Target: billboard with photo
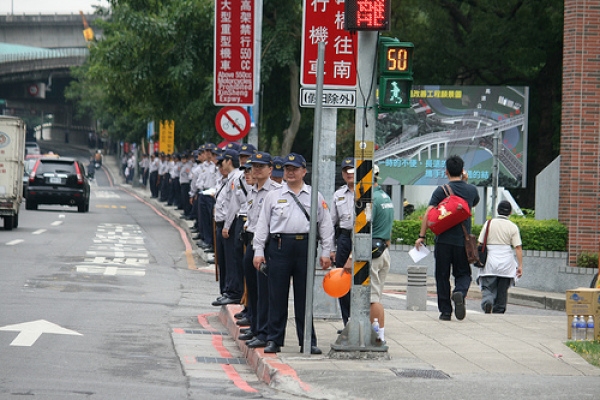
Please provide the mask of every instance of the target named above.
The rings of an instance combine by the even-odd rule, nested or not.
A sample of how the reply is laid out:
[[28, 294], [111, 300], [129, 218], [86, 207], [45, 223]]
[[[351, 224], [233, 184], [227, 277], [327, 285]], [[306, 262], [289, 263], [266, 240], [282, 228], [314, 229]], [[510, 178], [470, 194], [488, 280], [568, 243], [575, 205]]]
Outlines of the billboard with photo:
[[388, 185], [438, 185], [446, 183], [445, 168], [445, 158], [457, 154], [465, 160], [465, 168], [469, 174], [469, 182], [479, 186], [492, 186], [493, 142], [494, 132], [501, 133], [499, 145], [499, 185], [508, 188], [526, 187], [528, 87], [502, 86], [464, 86], [414, 85], [411, 91], [411, 108], [395, 112], [379, 114], [376, 129], [376, 148], [374, 160], [380, 168], [381, 183]]

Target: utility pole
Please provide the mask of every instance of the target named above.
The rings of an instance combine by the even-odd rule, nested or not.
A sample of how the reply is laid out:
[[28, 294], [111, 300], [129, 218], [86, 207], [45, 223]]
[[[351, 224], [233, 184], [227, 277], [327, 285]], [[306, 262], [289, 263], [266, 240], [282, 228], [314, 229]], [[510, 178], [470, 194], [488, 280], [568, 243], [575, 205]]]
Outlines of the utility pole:
[[332, 346], [331, 356], [335, 357], [338, 352], [355, 352], [357, 359], [367, 352], [383, 352], [387, 355], [388, 346], [382, 343], [376, 344], [376, 335], [372, 328], [370, 320], [370, 289], [369, 280], [372, 258], [371, 254], [372, 242], [371, 219], [372, 209], [373, 165], [375, 131], [377, 116], [377, 111], [375, 101], [375, 90], [377, 82], [377, 70], [374, 66], [378, 44], [378, 31], [358, 31], [357, 68], [359, 80], [358, 85], [357, 107], [355, 113], [355, 148], [354, 152], [355, 162], [355, 224], [353, 238], [353, 283], [351, 295], [351, 315], [347, 325]]

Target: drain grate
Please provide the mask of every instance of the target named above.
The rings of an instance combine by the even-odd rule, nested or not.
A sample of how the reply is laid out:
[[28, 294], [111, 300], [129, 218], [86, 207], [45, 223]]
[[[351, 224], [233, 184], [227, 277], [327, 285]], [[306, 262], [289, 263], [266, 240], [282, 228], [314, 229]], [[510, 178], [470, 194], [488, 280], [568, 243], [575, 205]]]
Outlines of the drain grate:
[[244, 358], [234, 358], [212, 357], [196, 357], [196, 361], [199, 363], [216, 364], [225, 364], [232, 365], [230, 364], [238, 365], [242, 365], [247, 364], [246, 359]]
[[438, 370], [418, 369], [403, 369], [399, 370], [399, 369], [392, 368], [391, 370], [397, 377], [406, 378], [412, 378], [435, 379], [450, 379], [450, 376], [443, 372]]

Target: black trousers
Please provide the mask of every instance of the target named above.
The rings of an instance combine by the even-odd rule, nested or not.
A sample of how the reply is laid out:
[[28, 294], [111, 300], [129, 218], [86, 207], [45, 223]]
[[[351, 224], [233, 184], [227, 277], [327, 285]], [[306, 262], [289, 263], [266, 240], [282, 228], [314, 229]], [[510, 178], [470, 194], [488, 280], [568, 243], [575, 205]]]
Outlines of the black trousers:
[[[303, 346], [305, 317], [308, 244], [308, 234], [303, 234], [304, 240], [296, 240], [292, 235], [278, 239], [271, 238], [268, 249], [268, 263], [269, 309], [269, 331], [267, 339], [274, 342], [280, 346], [284, 345], [288, 312], [288, 307], [290, 280], [293, 279], [294, 309], [296, 328], [299, 345]], [[313, 325], [311, 336], [311, 346], [317, 346], [317, 340]]]
[[[349, 256], [352, 251], [352, 242], [350, 234], [343, 232], [338, 238], [336, 244], [336, 254], [335, 263], [337, 268], [343, 268]], [[351, 292], [349, 292], [341, 298], [339, 298], [339, 302], [344, 326], [346, 325], [350, 316]]]
[[435, 260], [435, 273], [438, 301], [438, 308], [441, 314], [451, 314], [453, 310], [451, 299], [451, 295], [450, 274], [454, 276], [455, 285], [454, 292], [461, 292], [466, 299], [472, 278], [471, 275], [471, 268], [467, 258], [464, 246], [456, 246], [448, 244], [436, 243], [434, 250]]
[[[244, 289], [243, 282], [244, 281], [241, 259], [236, 252], [237, 241], [235, 233], [236, 231], [236, 226], [239, 225], [237, 220], [234, 220], [229, 229], [229, 233], [228, 238], [223, 238], [225, 254], [224, 253], [225, 259], [226, 277], [227, 277], [225, 288], [226, 292], [230, 298], [238, 299], [242, 298]], [[218, 231], [223, 229], [217, 227]]]
[[182, 208], [183, 212], [186, 216], [190, 214], [191, 207], [189, 193], [190, 188], [190, 184], [189, 182], [187, 183], [180, 183], [180, 207]]
[[153, 171], [150, 175], [149, 180], [151, 195], [153, 198], [157, 198], [158, 196], [159, 189], [157, 185], [158, 177], [158, 171]]

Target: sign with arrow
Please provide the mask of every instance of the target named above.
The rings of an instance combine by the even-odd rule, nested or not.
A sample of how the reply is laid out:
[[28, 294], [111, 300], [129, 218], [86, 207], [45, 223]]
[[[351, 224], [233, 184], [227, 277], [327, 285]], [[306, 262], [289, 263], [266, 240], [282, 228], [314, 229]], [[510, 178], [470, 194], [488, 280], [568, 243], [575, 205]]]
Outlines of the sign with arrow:
[[6, 331], [19, 332], [16, 338], [11, 342], [10, 346], [32, 346], [43, 333], [67, 335], [77, 335], [81, 336], [83, 335], [75, 331], [60, 327], [60, 326], [45, 320], [39, 320], [28, 322], [0, 327], [0, 331]]

